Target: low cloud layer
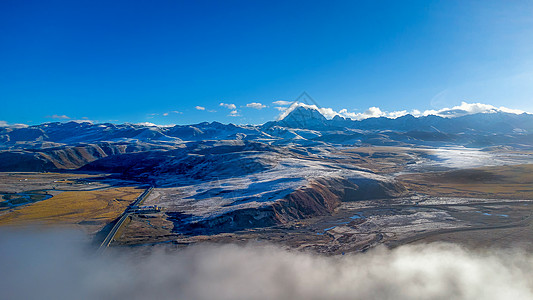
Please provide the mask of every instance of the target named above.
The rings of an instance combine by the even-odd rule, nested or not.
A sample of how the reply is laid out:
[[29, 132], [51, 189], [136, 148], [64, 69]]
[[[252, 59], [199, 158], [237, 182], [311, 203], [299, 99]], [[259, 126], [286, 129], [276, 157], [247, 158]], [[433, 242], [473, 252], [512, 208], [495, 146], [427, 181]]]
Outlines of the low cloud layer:
[[1, 120], [0, 121], [0, 127], [4, 127], [21, 128], [25, 128], [29, 126], [25, 124], [19, 124], [21, 123], [15, 124], [9, 124], [8, 122]]
[[139, 123], [134, 123], [133, 125], [145, 126], [150, 127], [172, 127], [176, 125], [174, 124], [161, 125], [149, 122], [141, 122]]
[[299, 102], [294, 102], [292, 105], [284, 109], [283, 107], [275, 107], [282, 112], [278, 118], [278, 120], [280, 120], [286, 117], [291, 112], [295, 109], [299, 107], [302, 107], [314, 109], [319, 111], [322, 115], [328, 119], [331, 119], [337, 115], [341, 115], [340, 113], [330, 108], [318, 107], [315, 105], [310, 105]]
[[461, 105], [455, 106], [451, 108], [445, 108], [438, 110], [427, 110], [420, 114], [425, 115], [436, 115], [444, 117], [454, 117], [478, 113], [494, 113], [501, 112], [508, 113], [521, 114], [525, 112], [521, 110], [507, 108], [502, 106], [500, 107], [496, 107], [488, 104], [476, 103], [470, 103], [462, 102]]
[[445, 108], [437, 110], [429, 110], [421, 111], [416, 109], [409, 111], [405, 110], [388, 112], [389, 111], [383, 111], [378, 107], [371, 107], [363, 112], [351, 112], [346, 109], [343, 109], [336, 111], [330, 108], [318, 107], [315, 105], [311, 105], [297, 102], [288, 107], [275, 107], [282, 112], [277, 119], [282, 119], [292, 111], [298, 107], [303, 107], [315, 109], [321, 112], [327, 119], [331, 119], [336, 116], [347, 118], [354, 120], [359, 120], [376, 117], [396, 118], [410, 114], [416, 117], [432, 115], [450, 118], [479, 113], [495, 113], [499, 112], [519, 114], [524, 113], [524, 111], [502, 107], [496, 107], [488, 104], [463, 102], [459, 105], [451, 108]]
[[123, 251], [97, 256], [86, 247], [81, 236], [70, 233], [0, 233], [0, 289], [5, 299], [295, 299], [529, 299], [533, 299], [533, 256], [519, 250], [499, 250], [474, 252], [449, 244], [437, 244], [406, 246], [390, 251], [383, 248], [360, 254], [331, 257], [285, 250], [274, 246], [196, 246], [175, 252], [154, 251], [151, 255], [141, 255]]

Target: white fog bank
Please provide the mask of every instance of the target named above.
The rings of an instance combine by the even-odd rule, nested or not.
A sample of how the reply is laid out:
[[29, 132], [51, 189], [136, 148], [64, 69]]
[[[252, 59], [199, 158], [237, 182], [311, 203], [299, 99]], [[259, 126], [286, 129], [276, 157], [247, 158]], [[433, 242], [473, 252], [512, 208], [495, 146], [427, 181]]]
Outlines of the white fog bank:
[[80, 236], [70, 233], [43, 233], [1, 232], [0, 237], [0, 289], [3, 299], [533, 299], [533, 256], [519, 250], [491, 250], [475, 252], [450, 244], [435, 244], [404, 246], [393, 250], [377, 249], [365, 253], [332, 257], [284, 250], [274, 246], [207, 245], [190, 247], [182, 251], [167, 253], [159, 251], [143, 256], [126, 251], [114, 251], [98, 258], [88, 249]]

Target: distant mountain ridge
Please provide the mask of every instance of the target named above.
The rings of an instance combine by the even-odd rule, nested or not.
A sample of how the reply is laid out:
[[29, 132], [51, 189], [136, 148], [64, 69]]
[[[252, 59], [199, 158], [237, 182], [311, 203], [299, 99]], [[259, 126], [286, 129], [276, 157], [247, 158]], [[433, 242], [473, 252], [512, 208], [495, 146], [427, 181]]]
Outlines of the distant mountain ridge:
[[407, 115], [393, 119], [384, 117], [366, 119], [357, 121], [337, 116], [328, 120], [317, 109], [301, 106], [294, 109], [281, 120], [268, 122], [262, 125], [244, 125], [224, 124], [216, 122], [164, 127], [135, 124], [94, 124], [87, 122], [48, 123], [26, 127], [0, 127], [0, 150], [43, 150], [52, 151], [69, 147], [87, 147], [93, 145], [105, 144], [130, 149], [157, 149], [164, 145], [171, 147], [187, 142], [213, 140], [246, 140], [275, 145], [297, 144], [307, 146], [326, 144], [357, 145], [365, 144], [376, 145], [436, 145], [449, 144], [480, 147], [508, 144], [522, 146], [533, 145], [533, 114], [515, 114], [502, 112], [473, 114], [454, 118], [446, 118], [433, 115], [418, 117]]
[[360, 120], [352, 120], [337, 115], [330, 120], [326, 119], [318, 110], [309, 107], [299, 106], [282, 119], [277, 121], [267, 123], [264, 125], [271, 126], [276, 125], [284, 127], [305, 129], [324, 130], [346, 128], [368, 130], [419, 131], [425, 131], [430, 132], [437, 131], [447, 133], [459, 133], [471, 131], [476, 131], [496, 133], [533, 133], [533, 115], [525, 113], [521, 114], [517, 114], [501, 112], [473, 114], [451, 118], [447, 118], [434, 115], [415, 117], [409, 114], [396, 118], [379, 117]]

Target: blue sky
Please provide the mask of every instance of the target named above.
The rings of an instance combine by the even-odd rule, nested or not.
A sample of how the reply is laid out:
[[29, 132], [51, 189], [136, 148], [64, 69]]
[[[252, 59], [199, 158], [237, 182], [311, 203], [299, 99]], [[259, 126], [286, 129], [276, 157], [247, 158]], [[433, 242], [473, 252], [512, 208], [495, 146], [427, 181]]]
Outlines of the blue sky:
[[204, 1], [42, 1], [2, 0], [0, 6], [0, 122], [34, 124], [45, 122], [87, 119], [102, 122], [150, 122], [158, 124], [186, 124], [215, 120], [226, 123], [259, 124], [274, 119], [280, 112], [275, 101], [292, 101], [304, 91], [308, 92], [320, 106], [361, 114], [370, 107], [379, 107], [381, 111], [428, 110], [460, 105], [462, 101], [488, 104], [533, 112], [533, 1]]

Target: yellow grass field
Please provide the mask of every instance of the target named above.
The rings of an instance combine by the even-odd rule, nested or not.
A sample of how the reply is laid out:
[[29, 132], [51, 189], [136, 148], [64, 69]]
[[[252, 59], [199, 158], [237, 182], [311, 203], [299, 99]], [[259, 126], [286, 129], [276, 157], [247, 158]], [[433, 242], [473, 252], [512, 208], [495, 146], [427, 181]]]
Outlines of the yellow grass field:
[[143, 192], [143, 189], [132, 187], [122, 187], [103, 190], [91, 191], [74, 191], [64, 192], [49, 199], [23, 207], [15, 209], [0, 216], [0, 226], [7, 225], [29, 225], [33, 224], [46, 225], [97, 225], [97, 227], [102, 227], [107, 223], [118, 217], [132, 201]]
[[533, 165], [529, 164], [511, 166], [489, 167], [442, 172], [402, 175], [398, 177], [410, 190], [434, 196], [463, 197], [481, 198], [502, 199], [533, 199]]

